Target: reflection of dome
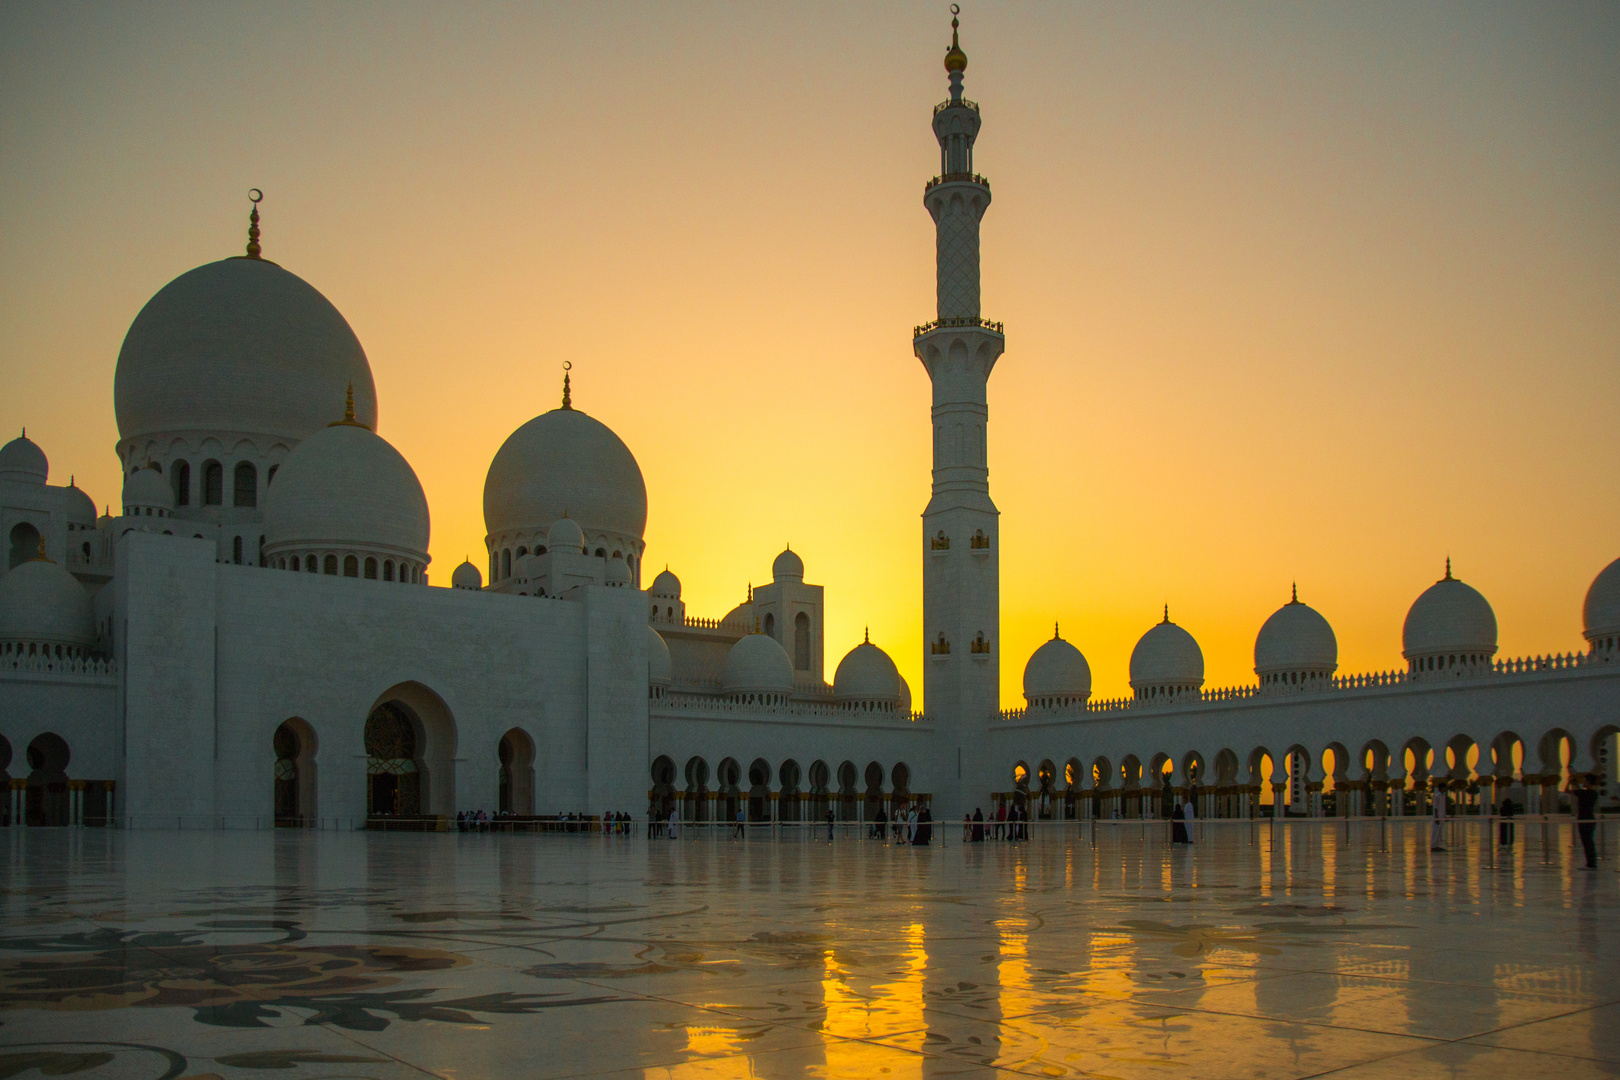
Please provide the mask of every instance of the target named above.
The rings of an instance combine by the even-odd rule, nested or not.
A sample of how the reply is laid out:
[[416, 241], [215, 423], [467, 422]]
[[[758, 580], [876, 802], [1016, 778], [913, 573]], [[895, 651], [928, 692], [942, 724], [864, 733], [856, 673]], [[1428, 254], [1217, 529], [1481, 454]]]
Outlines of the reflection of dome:
[[1412, 671], [1440, 670], [1481, 664], [1489, 660], [1497, 651], [1497, 624], [1491, 605], [1478, 591], [1452, 576], [1448, 558], [1445, 577], [1423, 592], [1409, 610], [1403, 628], [1403, 656], [1412, 662]]
[[1309, 685], [1333, 674], [1337, 667], [1337, 646], [1335, 634], [1325, 618], [1309, 606], [1298, 601], [1296, 592], [1292, 600], [1270, 616], [1259, 631], [1254, 648], [1254, 669], [1263, 685]]
[[71, 480], [65, 495], [65, 516], [68, 523], [85, 527], [92, 527], [96, 524], [98, 516], [93, 500], [81, 489], [77, 488]]
[[727, 692], [737, 694], [790, 694], [794, 687], [794, 677], [791, 662], [782, 647], [770, 635], [755, 633], [744, 636], [728, 651], [723, 670], [722, 685]]
[[622, 557], [615, 556], [607, 559], [604, 579], [606, 584], [610, 586], [621, 587], [630, 583], [631, 577], [628, 565]]
[[681, 583], [678, 577], [666, 568], [656, 576], [649, 591], [652, 596], [667, 599], [679, 599], [681, 594]]
[[673, 668], [671, 656], [667, 645], [662, 637], [652, 628], [648, 626], [648, 649], [649, 681], [650, 685], [667, 687], [673, 680]]
[[484, 491], [484, 512], [487, 532], [492, 536], [511, 531], [539, 531], [563, 516], [571, 517], [585, 530], [613, 533], [639, 542], [644, 533], [647, 514], [647, 497], [643, 477], [632, 453], [611, 429], [580, 411], [566, 408], [549, 411], [525, 423], [509, 436], [495, 456], [488, 471]]
[[1132, 653], [1129, 666], [1131, 685], [1138, 699], [1174, 696], [1199, 689], [1203, 682], [1203, 657], [1196, 640], [1184, 629], [1169, 621], [1167, 608], [1164, 621], [1150, 629], [1139, 641]]
[[793, 579], [802, 580], [804, 576], [804, 565], [800, 557], [789, 548], [780, 553], [773, 562], [772, 571], [773, 581], [780, 581], [784, 579]]
[[578, 523], [569, 518], [565, 517], [551, 523], [546, 535], [548, 551], [565, 551], [573, 553], [584, 552], [584, 539]]
[[429, 511], [423, 490], [413, 470], [396, 449], [369, 429], [354, 423], [339, 423], [324, 428], [299, 443], [283, 463], [268, 490], [265, 511], [266, 553], [310, 552], [318, 554], [330, 548], [340, 555], [348, 549], [426, 564], [430, 529]]
[[95, 642], [94, 617], [90, 595], [67, 570], [50, 560], [40, 558], [18, 564], [0, 579], [0, 643], [11, 644], [62, 646], [76, 650], [87, 648]]
[[1583, 607], [1583, 625], [1584, 635], [1596, 650], [1613, 651], [1619, 644], [1615, 639], [1620, 636], [1620, 559], [1616, 559], [1600, 572], [1590, 586]]
[[468, 560], [457, 566], [452, 573], [451, 582], [452, 588], [468, 590], [480, 590], [482, 586], [481, 571]]
[[48, 463], [44, 452], [24, 434], [0, 447], [0, 482], [7, 481], [42, 485], [46, 483], [48, 475]]
[[167, 516], [173, 508], [173, 492], [161, 472], [154, 467], [144, 466], [130, 472], [124, 482], [121, 501], [125, 514], [131, 516], [148, 515]]
[[198, 267], [173, 280], [149, 300], [128, 329], [117, 363], [114, 391], [118, 428], [123, 439], [179, 431], [236, 432], [300, 439], [321, 430], [331, 418], [330, 403], [343, 400], [346, 385], [353, 383], [358, 420], [374, 428], [377, 420], [375, 390], [365, 353], [345, 319], [325, 297], [297, 276], [266, 260], [233, 258]]
[[1033, 653], [1025, 668], [1023, 683], [1026, 702], [1033, 707], [1058, 707], [1084, 703], [1091, 693], [1091, 673], [1088, 663], [1079, 649], [1056, 635]]
[[851, 649], [839, 663], [834, 676], [834, 697], [839, 703], [855, 705], [875, 705], [890, 710], [898, 708], [901, 696], [901, 679], [895, 664], [886, 652], [868, 640]]

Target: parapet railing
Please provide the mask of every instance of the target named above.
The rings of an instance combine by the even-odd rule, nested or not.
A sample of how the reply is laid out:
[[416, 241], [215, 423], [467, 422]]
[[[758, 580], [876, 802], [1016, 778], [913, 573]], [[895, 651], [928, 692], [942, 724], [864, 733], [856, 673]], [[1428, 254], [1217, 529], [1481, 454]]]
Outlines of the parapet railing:
[[0, 655], [0, 675], [13, 672], [20, 673], [37, 673], [104, 678], [114, 677], [117, 673], [117, 662], [113, 658], [96, 656], [72, 657], [61, 657], [45, 654], [30, 655], [17, 652]]
[[1004, 333], [1004, 324], [979, 317], [951, 317], [938, 319], [914, 327], [914, 338], [919, 337], [936, 329], [945, 328], [982, 328], [998, 334]]
[[934, 116], [951, 107], [965, 107], [976, 112], [981, 111], [978, 102], [964, 98], [958, 100], [952, 100], [948, 99], [936, 105], [933, 111]]
[[925, 194], [938, 186], [948, 183], [971, 183], [989, 189], [990, 183], [987, 178], [980, 174], [965, 172], [952, 172], [933, 177], [925, 184]]
[[738, 715], [781, 715], [807, 718], [881, 720], [903, 723], [926, 722], [926, 716], [920, 712], [886, 711], [861, 705], [818, 701], [790, 700], [782, 704], [745, 703], [729, 700], [717, 684], [699, 689], [697, 684], [686, 682], [672, 687], [668, 696], [650, 706], [652, 711]]
[[746, 634], [751, 632], [751, 628], [743, 623], [726, 621], [722, 619], [710, 619], [688, 615], [684, 617], [678, 625], [686, 627], [732, 631]]

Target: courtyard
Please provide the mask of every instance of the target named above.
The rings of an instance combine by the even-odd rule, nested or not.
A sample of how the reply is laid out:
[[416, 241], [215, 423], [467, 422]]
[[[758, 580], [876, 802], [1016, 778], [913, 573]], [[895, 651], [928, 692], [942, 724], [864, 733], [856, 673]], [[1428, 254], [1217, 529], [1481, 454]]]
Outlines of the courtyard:
[[635, 836], [5, 829], [0, 964], [0, 1077], [652, 1077], [1309, 1077], [1380, 1078], [1557, 1076], [1564, 1080], [1620, 1074], [1620, 904], [1612, 824], [1598, 872], [1584, 871], [1568, 824], [1521, 820], [1511, 851], [1487, 843], [1486, 822], [1453, 821], [1445, 852], [1430, 852], [1426, 821], [1203, 822], [1192, 847], [1171, 846], [1160, 823], [1036, 825], [1028, 842], [961, 844], [961, 828], [941, 828], [929, 849], [882, 843], [851, 827], [828, 843], [825, 830], [765, 829], [737, 841], [728, 829], [686, 829], [676, 841]]

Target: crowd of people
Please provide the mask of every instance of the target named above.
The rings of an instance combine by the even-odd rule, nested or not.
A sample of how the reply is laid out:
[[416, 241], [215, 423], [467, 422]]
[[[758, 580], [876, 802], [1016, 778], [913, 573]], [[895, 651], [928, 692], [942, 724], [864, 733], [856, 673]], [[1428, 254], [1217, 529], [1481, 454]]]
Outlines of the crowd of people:
[[897, 808], [892, 819], [880, 806], [870, 826], [869, 837], [881, 839], [917, 846], [931, 845], [932, 829], [932, 817], [930, 809], [925, 805], [920, 807], [912, 805], [904, 808]]
[[1029, 840], [1028, 813], [1026, 806], [1015, 803], [1011, 805], [1000, 801], [987, 819], [981, 808], [976, 807], [972, 815], [963, 815], [963, 839], [964, 843], [983, 842], [987, 840], [1016, 842]]

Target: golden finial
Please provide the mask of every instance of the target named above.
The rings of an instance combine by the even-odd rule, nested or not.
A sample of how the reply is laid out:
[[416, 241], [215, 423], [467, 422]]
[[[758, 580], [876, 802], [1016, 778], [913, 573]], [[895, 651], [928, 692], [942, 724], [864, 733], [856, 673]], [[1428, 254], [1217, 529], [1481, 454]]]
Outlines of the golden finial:
[[869, 623], [863, 633], [863, 644], [870, 644], [869, 631]]
[[331, 426], [354, 426], [371, 430], [369, 426], [357, 421], [355, 414], [353, 382], [347, 385], [345, 409], [343, 419], [328, 425]]
[[760, 621], [756, 614], [754, 633], [757, 634], [761, 634]]
[[1164, 610], [1163, 623], [1168, 624], [1170, 621], [1168, 617], [1168, 606], [1167, 602], [1164, 606]]
[[42, 535], [39, 541], [37, 553], [33, 561], [54, 562], [48, 558], [45, 549], [45, 543]]
[[1299, 604], [1297, 593], [1297, 582], [1294, 582], [1292, 586], [1292, 596], [1290, 604]]
[[563, 366], [565, 373], [561, 408], [564, 410], [572, 410], [570, 387], [570, 381], [571, 361], [564, 361]]
[[246, 249], [246, 257], [252, 259], [259, 259], [261, 254], [260, 236], [258, 203], [264, 198], [261, 190], [253, 187], [249, 192], [249, 200], [253, 204], [250, 216], [250, 226], [248, 232], [248, 243]]
[[958, 37], [959, 22], [957, 17], [961, 11], [958, 4], [951, 4], [951, 10], [953, 17], [951, 22], [952, 30], [952, 41], [946, 55], [944, 63], [947, 72], [954, 74], [964, 71], [967, 64], [967, 57], [960, 47]]
[[749, 582], [747, 588], [747, 598], [746, 602], [750, 604], [752, 603], [752, 589], [751, 582]]
[[1451, 560], [1448, 554], [1446, 561], [1445, 580], [1452, 580], [1452, 573]]
[[1054, 640], [1059, 640], [1060, 638], [1059, 625], [1057, 619], [1054, 622]]

